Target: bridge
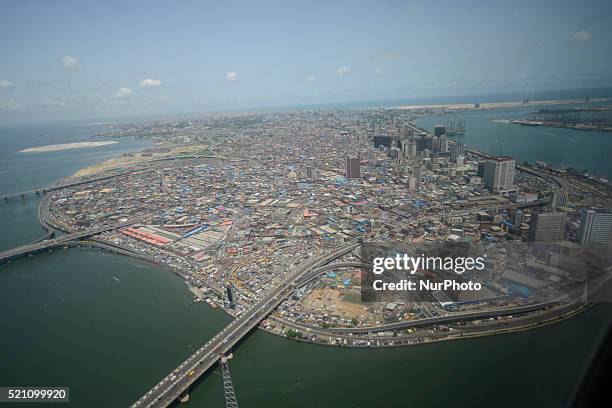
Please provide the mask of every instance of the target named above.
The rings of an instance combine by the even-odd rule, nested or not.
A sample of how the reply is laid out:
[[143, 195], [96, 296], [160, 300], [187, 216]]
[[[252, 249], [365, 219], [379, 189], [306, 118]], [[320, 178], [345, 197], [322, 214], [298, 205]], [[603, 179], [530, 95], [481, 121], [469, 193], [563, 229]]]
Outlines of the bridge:
[[77, 232], [60, 236], [60, 237], [24, 245], [0, 252], [0, 264], [1, 264], [23, 257], [46, 251], [51, 249], [70, 245], [72, 242], [81, 240], [104, 232], [122, 228], [134, 223], [135, 221], [109, 226], [105, 226], [101, 227]]
[[37, 195], [44, 194], [58, 190], [66, 188], [73, 187], [112, 178], [118, 175], [110, 175], [96, 178], [86, 179], [79, 179], [72, 182], [64, 183], [66, 184], [57, 183], [48, 187], [35, 189], [24, 191], [2, 194], [4, 195], [0, 195], [0, 200], [7, 201], [11, 199], [20, 197], [24, 198], [29, 195]]
[[360, 243], [351, 243], [339, 248], [334, 252], [319, 258], [311, 258], [301, 265], [277, 286], [271, 290], [257, 303], [234, 320], [189, 357], [131, 406], [135, 407], [166, 407], [183, 395], [187, 394], [190, 386], [205, 372], [222, 358], [243, 338], [252, 330], [289, 296], [298, 283], [318, 273], [318, 269], [328, 263], [353, 251]]
[[[0, 201], [7, 202], [12, 199], [21, 197], [23, 199], [31, 195], [39, 195], [67, 188], [74, 187], [91, 183], [115, 178], [119, 178], [128, 175], [132, 175], [149, 171], [152, 171], [149, 169], [133, 169], [119, 173], [89, 178], [79, 178], [69, 182], [70, 178], [64, 183], [59, 182], [50, 186], [42, 188], [35, 188], [30, 190], [1, 194], [0, 197]], [[150, 160], [146, 162], [148, 164], [161, 162], [174, 161], [186, 159], [219, 159], [224, 160], [225, 158], [216, 154], [214, 155], [182, 155], [159, 158]]]

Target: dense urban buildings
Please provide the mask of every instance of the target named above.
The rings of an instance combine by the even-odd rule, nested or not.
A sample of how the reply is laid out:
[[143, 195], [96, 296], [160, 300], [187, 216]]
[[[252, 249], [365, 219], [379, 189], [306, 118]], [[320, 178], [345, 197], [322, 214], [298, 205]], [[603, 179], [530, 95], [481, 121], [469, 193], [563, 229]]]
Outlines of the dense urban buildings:
[[[582, 300], [608, 280], [604, 269], [612, 254], [596, 246], [609, 242], [610, 186], [538, 163], [519, 165], [510, 157], [498, 157], [464, 145], [460, 140], [433, 135], [413, 123], [424, 112], [404, 109], [384, 109], [226, 114], [195, 119], [110, 125], [100, 138], [140, 137], [152, 140], [155, 146], [140, 152], [127, 153], [78, 172], [44, 196], [38, 213], [44, 226], [65, 231], [66, 235], [0, 253], [1, 263], [49, 248], [86, 243], [158, 264], [182, 277], [197, 301], [224, 310], [234, 318], [228, 326], [136, 402], [144, 406], [171, 383], [170, 402], [180, 396], [184, 385], [212, 365], [254, 327], [296, 340], [341, 347], [382, 347], [411, 345], [530, 328], [578, 313], [585, 305]], [[480, 258], [483, 268], [453, 277], [457, 288], [478, 284], [478, 291], [439, 287], [419, 293], [415, 299], [395, 298], [364, 302], [362, 295], [369, 264], [361, 257], [363, 245], [380, 245], [390, 253], [450, 253], [461, 259]], [[440, 278], [429, 266], [418, 272], [434, 281]], [[592, 269], [585, 279], [585, 257]]]

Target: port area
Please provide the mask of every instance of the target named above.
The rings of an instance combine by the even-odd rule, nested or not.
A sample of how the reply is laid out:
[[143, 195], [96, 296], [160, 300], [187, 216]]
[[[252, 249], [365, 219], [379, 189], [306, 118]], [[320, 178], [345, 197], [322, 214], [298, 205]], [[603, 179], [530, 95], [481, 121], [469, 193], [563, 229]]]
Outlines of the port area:
[[612, 132], [612, 106], [596, 106], [590, 107], [564, 109], [554, 109], [546, 108], [527, 114], [528, 118], [524, 119], [509, 120], [507, 123], [517, 124], [524, 126], [536, 126], [558, 128], [563, 128], [577, 130], [607, 132]]

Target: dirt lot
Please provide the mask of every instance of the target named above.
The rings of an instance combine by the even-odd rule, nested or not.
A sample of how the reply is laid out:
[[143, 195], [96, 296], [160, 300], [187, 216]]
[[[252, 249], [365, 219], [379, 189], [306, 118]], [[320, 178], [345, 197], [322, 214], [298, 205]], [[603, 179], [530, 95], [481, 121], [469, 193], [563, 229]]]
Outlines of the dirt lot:
[[[378, 316], [366, 311], [364, 305], [355, 301], [356, 297], [351, 293], [344, 289], [338, 289], [327, 287], [326, 288], [316, 289], [306, 296], [302, 301], [303, 310], [309, 312], [325, 313], [349, 319], [354, 317], [360, 320], [376, 321]], [[347, 294], [351, 301], [344, 300]]]

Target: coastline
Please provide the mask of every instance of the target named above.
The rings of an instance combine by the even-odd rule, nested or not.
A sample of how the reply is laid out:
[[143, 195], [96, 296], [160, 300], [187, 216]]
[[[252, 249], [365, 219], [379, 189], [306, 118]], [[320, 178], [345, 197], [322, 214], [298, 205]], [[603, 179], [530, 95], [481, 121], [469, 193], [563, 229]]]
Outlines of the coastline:
[[[150, 154], [144, 157], [139, 157], [138, 153], [132, 155], [128, 157], [122, 157], [118, 156], [110, 159], [105, 162], [99, 163], [89, 167], [93, 174], [104, 170], [109, 170], [117, 167], [121, 167], [126, 165], [143, 164], [147, 162], [162, 160], [167, 160], [179, 158], [187, 158], [184, 156], [176, 156], [177, 153], [185, 153], [194, 151], [195, 146], [183, 146], [161, 154]], [[104, 250], [108, 250], [129, 256], [139, 258], [138, 254], [127, 251], [123, 251], [119, 248], [109, 248], [108, 243], [101, 239], [91, 238], [90, 241], [94, 241], [93, 246], [99, 246]], [[178, 270], [174, 270], [150, 259], [145, 259], [156, 265], [168, 270], [179, 275], [183, 278], [186, 277]], [[500, 332], [475, 332], [471, 336], [482, 336], [494, 334], [498, 334]], [[451, 340], [456, 339], [451, 336], [448, 338], [440, 338], [435, 341]], [[520, 329], [517, 327], [506, 330], [509, 331], [515, 331]], [[283, 337], [292, 338], [280, 333], [274, 333]], [[323, 344], [316, 341], [308, 341], [315, 344]], [[231, 315], [230, 311], [223, 308], [225, 312]], [[407, 344], [396, 344], [396, 346], [409, 345]], [[77, 175], [85, 169], [80, 169]], [[117, 174], [110, 177], [120, 176]], [[199, 145], [198, 150], [203, 147]], [[337, 346], [343, 346], [338, 343]], [[261, 325], [260, 328], [265, 329]], [[465, 338], [470, 336], [462, 336]]]
[[[553, 313], [552, 317], [533, 323], [520, 323], [514, 327], [501, 328], [492, 330], [485, 328], [481, 331], [476, 331], [458, 335], [457, 333], [450, 332], [445, 336], [423, 333], [419, 336], [402, 336], [392, 337], [384, 336], [377, 338], [378, 341], [397, 340], [404, 340], [400, 343], [382, 344], [360, 344], [350, 345], [336, 342], [318, 341], [320, 337], [313, 339], [301, 337], [303, 335], [313, 334], [311, 328], [294, 322], [287, 321], [280, 316], [273, 313], [267, 318], [279, 324], [273, 328], [267, 325], [265, 319], [257, 328], [286, 339], [318, 345], [332, 347], [369, 348], [381, 348], [415, 346], [416, 345], [497, 335], [529, 330], [563, 321], [579, 314], [583, 311], [588, 310], [590, 306], [578, 304], [570, 310], [559, 314]], [[71, 241], [63, 247], [89, 247], [139, 259], [161, 268], [168, 272], [178, 275], [187, 285], [187, 290], [191, 290], [191, 285], [186, 276], [178, 269], [161, 263], [148, 256], [140, 254], [131, 250], [123, 249], [103, 239], [92, 237], [84, 241]], [[64, 226], [52, 219], [49, 209], [49, 195], [47, 195], [39, 202], [39, 221], [42, 227], [51, 226], [65, 232], [72, 232], [69, 227]], [[335, 339], [338, 335], [332, 332], [325, 333], [325, 328], [321, 327], [321, 334]], [[219, 302], [223, 311], [228, 315], [235, 318], [231, 311], [223, 306], [223, 302]], [[296, 332], [296, 328], [300, 337], [289, 337], [289, 330]], [[534, 316], [526, 316], [522, 319], [528, 320]], [[218, 295], [216, 288], [209, 288]], [[345, 334], [338, 338], [348, 339]], [[216, 309], [209, 304], [210, 309]], [[359, 339], [355, 335], [354, 339]]]
[[19, 151], [19, 153], [36, 153], [51, 152], [68, 150], [75, 149], [96, 147], [109, 145], [119, 143], [116, 141], [100, 141], [96, 142], [79, 142], [71, 143], [57, 144], [42, 146], [27, 148]]
[[555, 105], [589, 103], [608, 102], [612, 98], [595, 98], [590, 100], [578, 99], [567, 99], [545, 100], [534, 100], [527, 103], [520, 101], [503, 102], [473, 103], [444, 104], [418, 105], [402, 105], [389, 108], [389, 109], [408, 110], [436, 109], [457, 110], [466, 110], [470, 109], [479, 110], [497, 109], [512, 108], [528, 106]]

